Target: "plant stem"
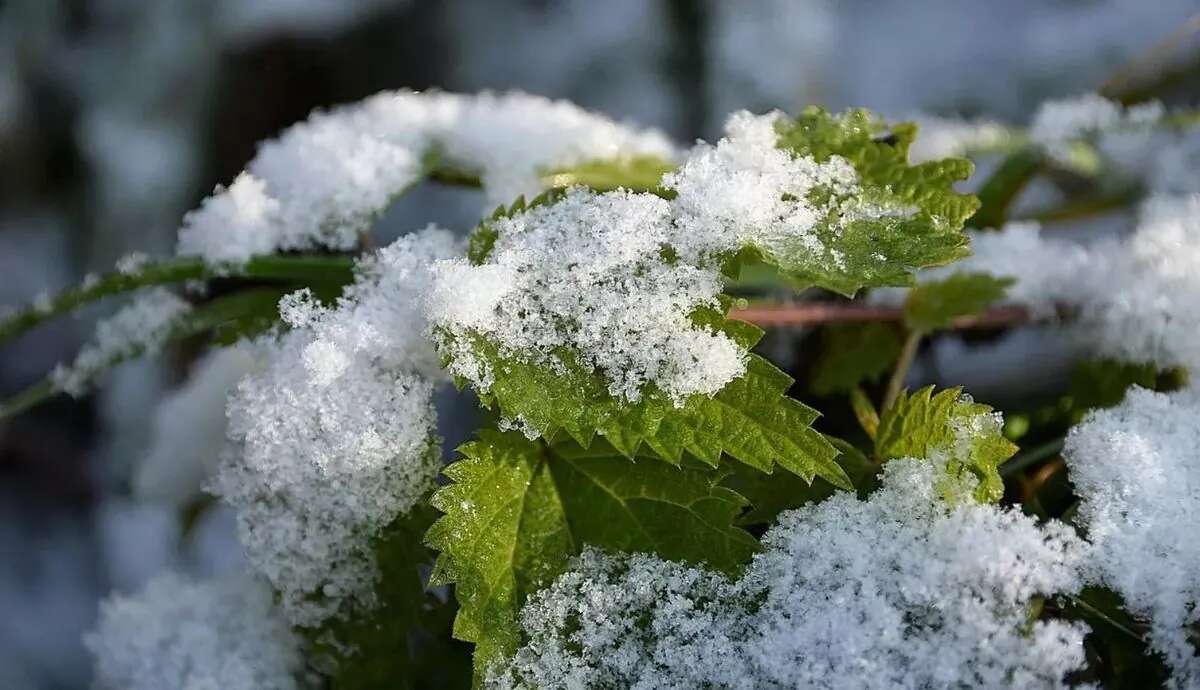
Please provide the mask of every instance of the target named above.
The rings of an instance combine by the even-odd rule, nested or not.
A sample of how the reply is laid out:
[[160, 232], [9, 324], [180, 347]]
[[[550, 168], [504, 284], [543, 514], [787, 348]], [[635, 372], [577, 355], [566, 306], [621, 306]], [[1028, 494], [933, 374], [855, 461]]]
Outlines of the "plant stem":
[[[279, 298], [291, 290], [291, 286], [275, 286], [245, 290], [215, 299], [182, 316], [173, 326], [170, 333], [161, 346], [214, 330], [242, 318], [274, 311]], [[0, 404], [0, 421], [17, 415], [64, 391], [55, 385], [52, 377], [47, 377]], [[139, 344], [117, 353], [110, 359], [88, 373], [93, 377], [121, 363], [144, 354], [145, 348]]]
[[[896, 307], [882, 307], [852, 303], [819, 302], [796, 304], [763, 304], [732, 309], [728, 317], [766, 327], [775, 326], [806, 326], [827, 324], [881, 321], [899, 322], [904, 319], [903, 309]], [[956, 329], [977, 329], [996, 328], [1019, 325], [1030, 321], [1029, 311], [1021, 306], [1011, 305], [994, 308], [980, 314], [955, 319], [951, 325]]]
[[1047, 442], [1020, 453], [999, 467], [999, 474], [1004, 478], [1012, 476], [1047, 459], [1051, 458], [1061, 453], [1065, 443], [1065, 438], [1060, 437]]
[[1086, 601], [1083, 597], [1069, 594], [1062, 595], [1073, 604], [1082, 609], [1095, 616], [1123, 634], [1143, 645], [1147, 645], [1147, 640], [1140, 634], [1114, 618], [1099, 608]]
[[[1178, 69], [1173, 70], [1166, 64], [1172, 55], [1180, 51], [1189, 38], [1200, 32], [1200, 12], [1191, 16], [1166, 36], [1157, 42], [1146, 52], [1127, 62], [1111, 75], [1098, 91], [1101, 95], [1128, 105], [1148, 100], [1165, 85], [1169, 85], [1179, 77]], [[1181, 70], [1186, 75], [1190, 68], [1194, 69], [1198, 64], [1194, 59]]]
[[881, 407], [884, 412], [891, 408], [899, 397], [908, 373], [914, 360], [924, 333], [918, 330], [914, 330], [909, 332], [904, 343], [897, 363], [888, 382], [885, 395]]
[[1142, 190], [1136, 187], [1130, 187], [1105, 195], [1088, 198], [1058, 206], [1029, 213], [1019, 219], [1047, 223], [1053, 223], [1085, 219], [1104, 215], [1132, 204], [1142, 196]]
[[133, 273], [112, 272], [81, 285], [64, 290], [40, 305], [29, 306], [0, 321], [0, 344], [15, 338], [45, 321], [94, 301], [146, 287], [180, 283], [193, 280], [208, 280], [226, 278], [268, 281], [287, 281], [307, 284], [316, 283], [346, 284], [353, 279], [352, 259], [348, 257], [330, 256], [271, 256], [254, 257], [244, 265], [225, 272], [216, 271], [197, 258], [179, 258], [151, 264]]
[[1008, 218], [1008, 208], [1028, 183], [1045, 165], [1045, 155], [1039, 146], [1025, 146], [1009, 154], [984, 183], [978, 194], [981, 204], [979, 210], [966, 222], [969, 226], [977, 228], [1000, 228]]

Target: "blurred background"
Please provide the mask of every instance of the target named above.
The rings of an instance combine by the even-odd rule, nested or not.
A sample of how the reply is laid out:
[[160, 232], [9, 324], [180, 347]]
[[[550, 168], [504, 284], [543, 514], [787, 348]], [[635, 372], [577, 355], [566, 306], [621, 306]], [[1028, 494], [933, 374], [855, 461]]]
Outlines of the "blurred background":
[[[383, 89], [520, 90], [558, 98], [665, 131], [681, 142], [718, 135], [726, 113], [734, 109], [868, 106], [892, 118], [948, 118], [1026, 123], [1040, 101], [1098, 90], [1124, 65], [1151, 55], [1199, 9], [1194, 0], [354, 0], [0, 0], [0, 310], [69, 285], [134, 251], [168, 256], [182, 215], [244, 167], [260, 142], [319, 107], [353, 101]], [[228, 514], [171, 496], [145, 495], [138, 478], [174, 453], [217, 453], [221, 433], [194, 433], [195, 448], [164, 448], [154, 445], [188, 372], [197, 367], [194, 351], [126, 365], [109, 375], [96, 393], [79, 401], [61, 397], [0, 427], [0, 689], [87, 688], [91, 667], [79, 637], [93, 623], [98, 599], [112, 590], [131, 591], [165, 568], [205, 575], [236, 567], [239, 557]], [[0, 399], [18, 391], [76, 353], [101, 308], [47, 325], [0, 349]], [[423, 186], [390, 211], [377, 229], [381, 241], [434, 220], [464, 232], [472, 226], [482, 202], [470, 192]], [[960, 342], [925, 367], [993, 389], [1024, 363], [1020, 345], [1005, 358], [989, 349], [993, 369], [975, 372], [978, 359]], [[1195, 88], [1193, 55], [1159, 94], [1168, 101]], [[452, 440], [467, 433], [470, 425], [450, 419], [444, 432]]]

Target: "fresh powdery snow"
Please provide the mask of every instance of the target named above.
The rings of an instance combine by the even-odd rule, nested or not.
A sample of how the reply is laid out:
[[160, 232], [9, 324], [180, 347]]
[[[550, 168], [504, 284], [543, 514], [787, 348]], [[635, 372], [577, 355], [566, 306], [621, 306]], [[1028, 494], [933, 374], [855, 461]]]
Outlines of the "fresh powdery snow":
[[1093, 566], [1100, 581], [1122, 595], [1130, 611], [1149, 620], [1153, 647], [1162, 653], [1174, 671], [1173, 683], [1180, 688], [1200, 688], [1200, 661], [1195, 644], [1195, 628], [1200, 622], [1200, 424], [1200, 391], [1190, 389], [1168, 395], [1135, 388], [1130, 390], [1124, 402], [1115, 408], [1094, 412], [1070, 433], [1064, 453], [1074, 487], [1081, 498], [1079, 518], [1094, 546]]
[[[1017, 279], [1008, 292], [1008, 300], [1028, 306], [1037, 317], [1052, 317], [1060, 307], [1068, 311], [1066, 327], [1082, 344], [1101, 355], [1126, 361], [1155, 363], [1164, 368], [1180, 366], [1200, 369], [1200, 270], [1200, 195], [1154, 196], [1142, 204], [1135, 232], [1125, 238], [1106, 237], [1086, 244], [1056, 237], [1031, 223], [1011, 223], [1000, 230], [971, 233], [973, 255], [950, 266], [920, 272], [919, 282], [944, 278], [955, 272], [985, 272]], [[898, 302], [907, 293], [903, 289], [874, 291], [872, 299], [881, 302]]]
[[985, 119], [973, 119], [949, 118], [923, 114], [910, 118], [919, 126], [917, 138], [908, 149], [908, 163], [914, 164], [958, 156], [966, 156], [974, 152], [998, 148], [1015, 141], [1017, 136], [1014, 130], [1001, 123]]
[[857, 173], [847, 160], [834, 156], [824, 163], [777, 148], [776, 113], [760, 116], [739, 112], [730, 117], [724, 138], [715, 145], [699, 144], [676, 172], [664, 176], [663, 185], [676, 193], [673, 199], [624, 191], [594, 194], [580, 188], [570, 190], [560, 199], [490, 221], [498, 239], [483, 262], [447, 261], [437, 265], [429, 309], [452, 373], [470, 381], [483, 392], [496, 382], [491, 362], [481, 354], [474, 339], [483, 336], [499, 347], [502, 355], [528, 358], [556, 369], [567, 365], [559, 353], [568, 349], [581, 365], [606, 376], [612, 396], [637, 402], [651, 384], [679, 404], [690, 394], [712, 395], [745, 372], [746, 353], [724, 334], [693, 324], [690, 316], [699, 307], [716, 307], [723, 288], [722, 263], [743, 247], [755, 247], [776, 261], [786, 262], [798, 252], [838, 262], [841, 258], [821, 241], [813, 229], [836, 209], [848, 220], [869, 213], [893, 213], [861, 204]]
[[886, 464], [882, 488], [864, 501], [847, 492], [785, 514], [763, 539], [765, 548], [737, 581], [699, 568], [640, 554], [615, 557], [588, 549], [559, 580], [529, 599], [520, 620], [528, 640], [512, 658], [492, 671], [489, 684], [499, 688], [809, 688], [881, 689], [946, 687], [997, 688], [1065, 688], [1065, 675], [1084, 666], [1083, 626], [1060, 621], [1028, 621], [1032, 597], [1077, 591], [1081, 585], [1077, 570], [1088, 550], [1071, 529], [1057, 522], [1043, 525], [1017, 511], [967, 502], [948, 505], [940, 500], [946, 477], [929, 462], [903, 458]]
[[470, 334], [488, 336], [514, 356], [533, 357], [551, 366], [563, 366], [555, 351], [566, 346], [576, 353], [584, 366], [601, 370], [608, 378], [612, 395], [637, 401], [645, 385], [652, 382], [676, 399], [695, 393], [713, 394], [744, 371], [745, 354], [728, 336], [692, 324], [687, 317], [698, 306], [715, 306], [723, 284], [716, 266], [699, 267], [665, 255], [664, 247], [674, 246], [670, 203], [652, 195], [618, 191], [597, 196], [579, 187], [552, 205], [539, 206], [494, 223], [499, 236], [486, 264], [474, 266], [461, 259], [438, 264], [430, 300], [431, 320], [451, 336], [443, 339], [452, 352], [450, 372], [466, 377], [482, 390], [489, 390], [494, 374], [475, 348]]
[[441, 463], [434, 433], [435, 416], [431, 400], [436, 359], [428, 340], [420, 310], [432, 263], [463, 251], [448, 232], [432, 228], [403, 238], [360, 264], [357, 279], [333, 308], [321, 307], [306, 290], [281, 302], [281, 314], [293, 329], [274, 342], [262, 340], [260, 350], [266, 361], [239, 384], [228, 406], [229, 436], [233, 444], [217, 472], [212, 489], [237, 510], [240, 538], [252, 567], [276, 586], [285, 615], [294, 624], [313, 627], [356, 606], [371, 607], [378, 574], [372, 550], [372, 538], [432, 489]]
[[323, 248], [348, 251], [393, 198], [421, 179], [431, 156], [456, 170], [479, 175], [491, 204], [509, 203], [519, 195], [534, 195], [543, 189], [538, 175], [548, 170], [594, 160], [647, 154], [672, 160], [677, 155], [671, 143], [658, 131], [632, 129], [568, 103], [519, 93], [467, 95], [398, 91], [379, 94], [358, 103], [313, 114], [307, 121], [293, 126], [277, 139], [266, 142], [244, 172], [186, 216], [179, 238], [178, 254], [200, 256], [216, 266], [243, 263], [254, 256], [278, 251]]
[[189, 303], [165, 288], [152, 288], [135, 297], [131, 303], [97, 324], [92, 342], [82, 348], [71, 365], [60, 365], [52, 372], [51, 379], [57, 389], [77, 397], [83, 394], [92, 379], [119, 359], [144, 353], [153, 354], [161, 348], [180, 318], [192, 311]]
[[304, 669], [300, 638], [294, 634], [273, 604], [271, 589], [264, 584], [239, 575], [209, 582], [193, 582], [169, 573], [153, 580], [140, 592], [131, 596], [115, 595], [102, 602], [96, 628], [85, 637], [85, 644], [95, 657], [95, 687], [100, 690], [296, 690], [302, 686], [298, 681]]
[[257, 360], [252, 343], [241, 343], [236, 346], [212, 350], [195, 364], [187, 380], [158, 403], [152, 420], [149, 448], [135, 468], [133, 480], [134, 492], [140, 499], [181, 509], [201, 494], [202, 488], [215, 471], [226, 434], [225, 402], [241, 378], [251, 372]]
[[1045, 102], [1039, 107], [1030, 126], [1029, 136], [1032, 141], [1041, 146], [1052, 156], [1066, 159], [1070, 154], [1069, 146], [1072, 142], [1114, 131], [1144, 129], [1158, 122], [1165, 112], [1161, 102], [1153, 101], [1127, 108], [1096, 94], [1085, 94], [1077, 97]]
[[[798, 156], [777, 147], [776, 122], [784, 116], [779, 112], [758, 116], [743, 111], [731, 115], [726, 125], [726, 136], [714, 146], [702, 142], [691, 152], [679, 170], [664, 177], [663, 186], [676, 192], [673, 208], [680, 231], [676, 251], [689, 260], [713, 251], [733, 251], [745, 246], [754, 246], [782, 260], [794, 250], [822, 256], [829, 252], [812, 230], [830, 211], [829, 207], [811, 203], [809, 193], [818, 188], [827, 191], [831, 204], [853, 197], [858, 188], [858, 176], [850, 162], [839, 156], [831, 156], [828, 161], [819, 164], [810, 156]], [[836, 263], [840, 258], [830, 254], [829, 259]]]

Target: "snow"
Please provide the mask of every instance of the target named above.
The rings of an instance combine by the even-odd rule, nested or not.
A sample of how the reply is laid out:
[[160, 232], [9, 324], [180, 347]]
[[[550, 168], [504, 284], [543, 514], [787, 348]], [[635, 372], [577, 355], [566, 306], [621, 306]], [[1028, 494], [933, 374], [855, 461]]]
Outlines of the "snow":
[[270, 589], [241, 575], [209, 582], [192, 582], [168, 573], [150, 582], [142, 592], [131, 596], [114, 595], [102, 603], [96, 629], [85, 637], [85, 643], [96, 659], [96, 687], [100, 690], [160, 690], [167, 687], [183, 690], [292, 690], [301, 687], [297, 680], [303, 667], [299, 638], [293, 634], [273, 606]]
[[274, 339], [261, 339], [257, 351], [262, 360], [238, 385], [228, 404], [228, 435], [232, 445], [222, 459], [211, 489], [236, 510], [239, 536], [251, 567], [276, 587], [285, 617], [294, 624], [314, 628], [331, 618], [374, 606], [374, 587], [379, 575], [373, 551], [374, 539], [432, 489], [440, 466], [433, 405], [435, 359], [420, 312], [432, 262], [462, 252], [448, 232], [432, 228], [403, 238], [359, 264], [356, 280], [333, 307], [322, 306], [306, 291], [285, 298], [280, 309], [292, 330]]
[[136, 296], [134, 300], [111, 317], [98, 323], [92, 341], [83, 347], [70, 365], [59, 364], [51, 375], [54, 387], [76, 397], [84, 394], [91, 379], [122, 358], [144, 353], [153, 355], [163, 346], [180, 319], [191, 311], [191, 304], [164, 288], [152, 288]]
[[941, 502], [941, 487], [948, 478], [929, 462], [902, 458], [886, 465], [882, 488], [865, 501], [846, 493], [784, 514], [763, 539], [765, 549], [738, 579], [644, 554], [613, 556], [587, 549], [568, 572], [529, 599], [520, 616], [527, 641], [510, 661], [494, 669], [488, 680], [493, 687], [575, 688], [580, 687], [683, 688], [705, 686], [740, 688], [787, 687], [855, 688], [1067, 688], [1064, 677], [1084, 666], [1083, 626], [1059, 621], [1028, 622], [1029, 601], [1035, 596], [1078, 591], [1086, 546], [1069, 528], [1055, 522], [1042, 526], [1018, 512], [989, 505]]
[[1193, 389], [1165, 395], [1133, 387], [1117, 408], [1095, 411], [1069, 433], [1064, 453], [1072, 482], [1081, 500], [1078, 516], [1095, 548], [1092, 566], [1099, 582], [1121, 594], [1130, 612], [1149, 620], [1152, 646], [1162, 654], [1173, 669], [1175, 687], [1188, 688], [1200, 686], [1200, 662], [1191, 628], [1200, 622], [1200, 535], [1195, 528], [1200, 522], [1200, 428], [1195, 424], [1200, 411], [1200, 393]]
[[632, 129], [563, 101], [554, 101], [517, 92], [471, 96], [436, 92], [384, 92], [352, 105], [314, 113], [309, 119], [288, 129], [279, 138], [262, 144], [257, 156], [228, 188], [220, 188], [185, 218], [179, 237], [178, 254], [199, 256], [218, 266], [239, 265], [252, 257], [280, 250], [332, 249], [349, 251], [391, 200], [425, 175], [428, 156], [440, 157], [445, 164], [466, 173], [479, 175], [490, 204], [511, 203], [518, 195], [536, 195], [542, 188], [540, 173], [590, 160], [647, 154], [672, 159], [676, 153], [666, 138], [656, 131]]
[[[1031, 223], [1011, 223], [998, 231], [971, 232], [973, 255], [950, 266], [921, 272], [918, 281], [937, 280], [956, 272], [985, 272], [1017, 279], [1008, 292], [1009, 301], [1028, 306], [1036, 317], [1052, 318], [1061, 306], [1071, 313], [1063, 326], [1079, 344], [1096, 354], [1125, 361], [1156, 364], [1163, 368], [1181, 367], [1200, 368], [1200, 344], [1195, 335], [1200, 329], [1200, 246], [1194, 240], [1200, 233], [1200, 195], [1168, 196], [1153, 196], [1141, 205], [1135, 230], [1126, 238], [1106, 236], [1084, 243], [1062, 238]], [[898, 303], [907, 292], [903, 290], [883, 290], [872, 293], [873, 302]]]

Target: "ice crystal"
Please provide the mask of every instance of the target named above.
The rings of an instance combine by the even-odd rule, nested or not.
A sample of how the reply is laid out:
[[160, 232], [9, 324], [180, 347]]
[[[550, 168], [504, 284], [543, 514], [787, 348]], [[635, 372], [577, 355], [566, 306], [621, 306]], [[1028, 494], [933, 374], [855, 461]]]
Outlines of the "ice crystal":
[[[798, 250], [822, 256], [829, 252], [811, 230], [842, 202], [852, 198], [857, 188], [857, 173], [846, 159], [834, 155], [822, 164], [807, 156], [798, 156], [777, 147], [776, 123], [782, 115], [776, 113], [758, 116], [742, 111], [731, 116], [726, 126], [726, 136], [714, 146], [700, 143], [677, 172], [665, 176], [664, 185], [677, 193], [674, 205], [684, 240], [675, 249], [690, 259], [707, 252], [736, 250], [744, 245], [755, 246], [769, 254], [786, 254]], [[811, 197], [819, 190], [827, 200], [816, 204]], [[839, 257], [831, 254], [830, 261], [838, 262]]]

